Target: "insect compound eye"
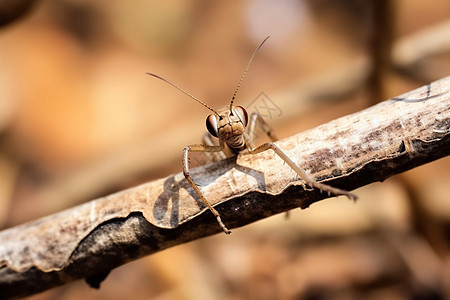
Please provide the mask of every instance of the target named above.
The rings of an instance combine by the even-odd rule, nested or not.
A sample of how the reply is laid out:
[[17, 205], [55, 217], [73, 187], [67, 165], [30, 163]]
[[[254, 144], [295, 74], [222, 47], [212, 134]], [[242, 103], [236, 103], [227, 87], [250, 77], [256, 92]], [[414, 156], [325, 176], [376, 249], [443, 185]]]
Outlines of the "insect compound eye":
[[206, 126], [209, 133], [215, 137], [218, 137], [218, 123], [216, 115], [211, 114], [211, 115], [208, 116], [206, 120]]
[[241, 106], [236, 106], [234, 109], [238, 117], [241, 121], [243, 123], [244, 127], [247, 125], [248, 121], [248, 115], [246, 109]]

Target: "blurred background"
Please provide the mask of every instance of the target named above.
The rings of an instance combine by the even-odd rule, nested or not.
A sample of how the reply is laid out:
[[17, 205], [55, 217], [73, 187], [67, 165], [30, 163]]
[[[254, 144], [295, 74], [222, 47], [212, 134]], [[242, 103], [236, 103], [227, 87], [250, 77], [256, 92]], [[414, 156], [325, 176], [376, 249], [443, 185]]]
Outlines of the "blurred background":
[[[228, 103], [252, 52], [266, 36], [271, 36], [254, 60], [236, 101], [250, 111], [259, 110], [282, 138], [367, 107], [448, 75], [450, 70], [450, 4], [449, 0], [345, 1], [320, 0], [176, 1], [120, 1], [23, 0], [0, 2], [0, 229], [17, 225], [131, 186], [182, 171], [181, 153], [184, 146], [202, 141], [208, 110], [165, 83], [144, 74], [149, 71], [165, 77], [214, 107]], [[82, 280], [33, 296], [28, 299], [279, 299], [450, 299], [449, 231], [450, 227], [450, 159], [446, 158], [356, 191], [360, 199], [355, 204], [342, 197], [320, 202], [305, 210], [293, 210], [287, 220], [282, 214], [233, 231], [231, 236], [219, 235], [172, 248], [113, 270], [99, 290], [90, 289]]]

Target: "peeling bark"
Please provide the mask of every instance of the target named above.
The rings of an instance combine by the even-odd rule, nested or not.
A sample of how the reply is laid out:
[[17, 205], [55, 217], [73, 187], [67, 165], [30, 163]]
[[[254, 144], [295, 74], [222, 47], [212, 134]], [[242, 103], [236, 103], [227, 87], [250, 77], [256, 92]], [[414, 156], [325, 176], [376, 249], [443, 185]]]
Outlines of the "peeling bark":
[[[93, 286], [97, 286], [110, 270], [127, 262], [172, 246], [217, 233], [222, 231], [212, 214], [204, 206], [180, 173], [98, 199], [70, 209], [0, 232], [0, 299], [7, 299], [25, 296], [84, 277]], [[278, 146], [302, 168], [317, 180], [333, 186], [349, 190], [375, 182], [450, 154], [450, 76], [418, 89], [356, 113], [336, 120], [277, 142]], [[230, 228], [240, 227], [266, 217], [298, 207], [304, 208], [327, 197], [316, 190], [308, 191], [292, 170], [270, 151], [255, 155], [243, 154], [236, 157], [193, 169], [191, 175], [209, 200], [220, 213], [225, 224]]]

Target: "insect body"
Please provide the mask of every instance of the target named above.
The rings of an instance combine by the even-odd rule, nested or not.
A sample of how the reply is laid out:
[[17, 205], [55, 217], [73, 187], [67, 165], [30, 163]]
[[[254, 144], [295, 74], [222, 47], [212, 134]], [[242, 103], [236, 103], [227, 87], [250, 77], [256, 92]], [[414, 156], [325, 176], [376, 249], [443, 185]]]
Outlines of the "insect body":
[[[211, 205], [190, 176], [189, 167], [189, 152], [222, 152], [227, 146], [235, 156], [240, 152], [246, 150], [250, 153], [255, 154], [271, 149], [297, 173], [302, 180], [311, 187], [327, 192], [334, 195], [344, 195], [351, 199], [356, 200], [356, 196], [350, 192], [319, 183], [309, 176], [301, 169], [276, 145], [272, 142], [277, 140], [271, 129], [261, 116], [257, 113], [253, 113], [249, 118], [245, 109], [241, 106], [234, 106], [234, 101], [251, 63], [257, 52], [268, 38], [268, 36], [258, 47], [253, 53], [233, 95], [230, 105], [224, 106], [214, 109], [169, 81], [157, 75], [150, 73], [147, 74], [162, 80], [171, 85], [209, 109], [213, 114], [209, 115], [206, 120], [206, 125], [208, 130], [211, 135], [219, 139], [219, 145], [212, 145], [198, 144], [186, 146], [183, 151], [183, 172], [186, 179], [195, 191], [204, 204], [206, 205], [216, 218], [218, 223], [226, 234], [232, 233], [225, 225], [216, 209]], [[255, 127], [258, 123], [272, 141], [255, 147], [253, 141], [255, 138]]]

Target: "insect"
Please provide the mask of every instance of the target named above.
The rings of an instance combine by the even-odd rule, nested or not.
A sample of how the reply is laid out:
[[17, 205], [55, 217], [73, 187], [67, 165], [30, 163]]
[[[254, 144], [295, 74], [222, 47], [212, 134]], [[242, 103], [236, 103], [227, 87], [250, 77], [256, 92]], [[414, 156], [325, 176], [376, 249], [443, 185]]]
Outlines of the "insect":
[[[277, 140], [270, 127], [260, 115], [255, 112], [248, 119], [248, 114], [244, 107], [240, 106], [235, 106], [234, 102], [240, 87], [256, 54], [269, 37], [266, 37], [253, 53], [242, 75], [235, 91], [231, 99], [230, 104], [214, 109], [194, 96], [162, 77], [152, 73], [146, 73], [149, 75], [157, 78], [171, 85], [189, 97], [197, 101], [212, 112], [206, 119], [206, 126], [209, 133], [219, 141], [218, 145], [206, 144], [196, 144], [185, 147], [183, 151], [183, 173], [186, 179], [199, 197], [216, 218], [218, 223], [226, 234], [232, 233], [225, 225], [216, 209], [211, 205], [190, 176], [189, 165], [189, 152], [223, 152], [235, 155], [245, 150], [252, 154], [256, 154], [270, 149], [294, 170], [303, 181], [312, 188], [316, 188], [322, 191], [328, 192], [328, 195], [344, 195], [353, 200], [357, 200], [357, 196], [347, 191], [317, 182], [309, 176], [295, 163], [273, 142]], [[255, 136], [255, 125], [259, 125], [272, 141], [268, 142], [256, 147], [253, 143]]]

